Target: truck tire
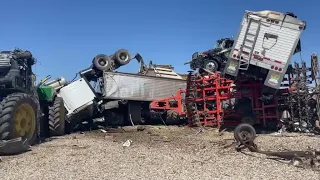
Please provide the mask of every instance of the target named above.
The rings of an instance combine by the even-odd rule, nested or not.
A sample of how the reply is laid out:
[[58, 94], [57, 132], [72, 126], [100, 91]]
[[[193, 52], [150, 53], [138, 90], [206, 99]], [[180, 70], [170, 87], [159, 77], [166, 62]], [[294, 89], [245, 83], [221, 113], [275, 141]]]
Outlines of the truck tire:
[[49, 122], [49, 131], [51, 136], [61, 136], [65, 134], [66, 130], [66, 108], [65, 110], [63, 99], [60, 97], [56, 97], [54, 101], [52, 106], [49, 106], [48, 120]]
[[115, 62], [119, 64], [120, 65], [125, 65], [129, 63], [131, 59], [131, 56], [129, 52], [127, 51], [129, 50], [124, 49], [120, 49], [114, 54], [114, 58]]
[[102, 71], [108, 70], [110, 69], [112, 65], [111, 64], [111, 58], [109, 56], [102, 54], [100, 54], [96, 56], [95, 57], [93, 60], [93, 64], [96, 69]]
[[205, 60], [204, 64], [204, 68], [212, 72], [214, 72], [218, 71], [219, 67], [219, 63], [215, 60], [213, 59], [209, 59], [211, 60]]
[[40, 105], [38, 100], [33, 96], [28, 94], [22, 93], [13, 93], [4, 98], [1, 103], [0, 108], [0, 140], [7, 140], [14, 139], [20, 137], [22, 138], [22, 141], [27, 141], [26, 144], [32, 145], [36, 143], [37, 138], [39, 134], [40, 114]]

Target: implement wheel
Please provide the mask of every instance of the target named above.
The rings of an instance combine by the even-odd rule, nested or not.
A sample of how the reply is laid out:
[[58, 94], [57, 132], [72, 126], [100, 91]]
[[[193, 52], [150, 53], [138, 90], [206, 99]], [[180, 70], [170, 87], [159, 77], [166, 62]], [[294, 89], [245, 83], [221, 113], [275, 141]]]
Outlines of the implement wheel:
[[245, 123], [241, 123], [243, 124], [239, 124], [234, 130], [234, 137], [236, 141], [241, 143], [245, 144], [249, 142], [253, 142], [256, 137], [256, 132], [254, 128], [254, 127], [249, 124]]
[[65, 134], [66, 116], [66, 108], [65, 110], [63, 99], [60, 97], [56, 97], [53, 103], [53, 105], [49, 107], [49, 127], [50, 135], [55, 136], [61, 136]]
[[26, 139], [28, 144], [32, 145], [36, 142], [38, 134], [38, 130], [40, 121], [40, 106], [38, 101], [34, 96], [23, 93], [15, 93], [9, 95], [2, 100], [0, 107], [0, 140], [7, 140], [16, 138], [21, 137], [24, 142]]

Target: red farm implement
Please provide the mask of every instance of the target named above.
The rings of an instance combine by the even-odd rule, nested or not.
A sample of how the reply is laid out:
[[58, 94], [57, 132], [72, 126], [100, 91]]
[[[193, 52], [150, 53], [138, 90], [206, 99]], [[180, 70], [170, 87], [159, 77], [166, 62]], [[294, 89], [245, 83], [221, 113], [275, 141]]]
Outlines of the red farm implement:
[[261, 125], [267, 127], [274, 127], [277, 125], [279, 116], [277, 108], [278, 102], [276, 96], [266, 97], [262, 97], [262, 82], [254, 80], [238, 80], [235, 82], [231, 80], [227, 79], [216, 73], [204, 75], [189, 73], [187, 80], [187, 86], [185, 90], [178, 90], [176, 95], [171, 97], [151, 102], [150, 107], [152, 111], [164, 114], [163, 118], [166, 122], [171, 123], [186, 120], [190, 126], [197, 126], [201, 125], [208, 126], [212, 126], [220, 128], [222, 125], [227, 126], [234, 126], [242, 122], [246, 122], [252, 124]]

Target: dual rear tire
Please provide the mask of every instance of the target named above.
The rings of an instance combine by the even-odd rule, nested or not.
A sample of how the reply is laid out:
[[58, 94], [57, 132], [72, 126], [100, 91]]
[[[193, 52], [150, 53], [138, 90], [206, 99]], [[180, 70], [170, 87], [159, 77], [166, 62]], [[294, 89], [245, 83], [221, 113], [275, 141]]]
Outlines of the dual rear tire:
[[96, 56], [94, 58], [92, 63], [94, 68], [100, 71], [104, 71], [114, 69], [115, 67], [113, 67], [115, 62], [116, 67], [118, 67], [125, 65], [129, 63], [131, 59], [131, 56], [128, 50], [124, 49], [119, 49], [114, 55], [110, 56], [108, 56], [104, 54], [99, 54]]

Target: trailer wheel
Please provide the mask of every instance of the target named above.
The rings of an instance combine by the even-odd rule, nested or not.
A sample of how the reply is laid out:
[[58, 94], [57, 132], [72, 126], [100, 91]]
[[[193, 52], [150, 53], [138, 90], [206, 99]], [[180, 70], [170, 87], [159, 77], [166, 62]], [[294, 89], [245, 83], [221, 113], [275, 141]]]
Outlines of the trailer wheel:
[[95, 57], [93, 60], [93, 64], [95, 68], [101, 71], [108, 70], [111, 68], [111, 58], [109, 56], [102, 54], [100, 54], [96, 56]]
[[217, 61], [213, 59], [209, 59], [211, 60], [205, 60], [204, 64], [204, 68], [212, 72], [216, 72], [219, 68], [219, 65]]
[[167, 113], [166, 119], [165, 121], [167, 125], [176, 125], [180, 124], [180, 121], [178, 112], [174, 110], [168, 110]]
[[2, 100], [0, 107], [0, 140], [7, 140], [16, 138], [21, 137], [23, 141], [27, 140], [27, 144], [32, 145], [36, 143], [37, 138], [39, 134], [40, 112], [40, 107], [39, 102], [36, 98], [31, 95], [23, 93], [15, 93], [9, 95]]
[[60, 97], [56, 97], [54, 101], [52, 106], [49, 106], [49, 114], [48, 112], [49, 118], [49, 127], [50, 135], [53, 136], [61, 136], [65, 134], [66, 130], [66, 108], [65, 110], [63, 99]]
[[256, 137], [256, 132], [253, 126], [249, 125], [251, 124], [241, 123], [243, 124], [239, 124], [234, 130], [234, 137], [237, 142], [245, 143], [248, 142], [253, 142]]
[[131, 59], [130, 52], [129, 54], [128, 50], [124, 49], [119, 49], [114, 55], [114, 59], [117, 63], [121, 65], [125, 65], [129, 63]]

